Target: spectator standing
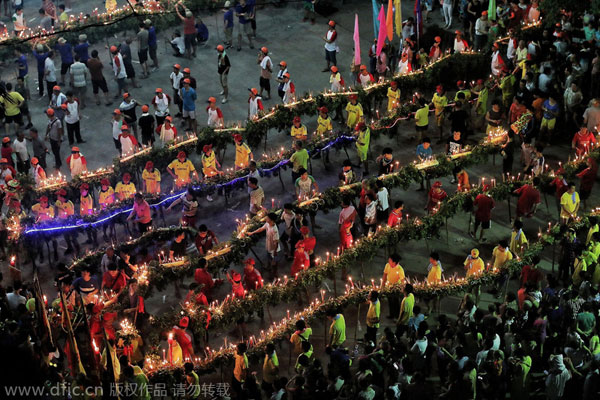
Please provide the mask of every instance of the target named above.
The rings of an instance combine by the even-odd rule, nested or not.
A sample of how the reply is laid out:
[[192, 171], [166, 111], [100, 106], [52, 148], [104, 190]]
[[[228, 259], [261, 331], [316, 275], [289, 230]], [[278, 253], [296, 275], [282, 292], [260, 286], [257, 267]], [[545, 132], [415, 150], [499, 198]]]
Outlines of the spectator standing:
[[87, 40], [87, 35], [85, 34], [81, 34], [78, 38], [78, 44], [74, 46], [74, 51], [76, 56], [79, 56], [79, 59], [82, 63], [87, 64], [87, 62], [90, 58], [88, 51], [90, 45], [89, 44]]
[[33, 156], [38, 159], [39, 165], [44, 169], [46, 169], [46, 155], [48, 151], [47, 147], [43, 140], [40, 139], [38, 130], [35, 127], [30, 128], [28, 140], [30, 140], [32, 145], [33, 152]]
[[27, 28], [25, 21], [23, 10], [22, 6], [17, 6], [15, 10], [15, 12], [12, 16], [13, 27], [15, 36], [19, 37]]
[[61, 79], [59, 85], [64, 85], [66, 75], [69, 70], [69, 68], [74, 62], [72, 46], [62, 37], [58, 39], [57, 44], [54, 48], [60, 53], [61, 59], [61, 73], [60, 71]]
[[596, 134], [600, 131], [600, 99], [595, 98], [591, 100], [589, 107], [586, 109], [583, 115], [584, 120], [583, 121], [586, 125], [588, 130]]
[[86, 103], [85, 99], [86, 97], [87, 83], [89, 79], [90, 73], [88, 67], [81, 60], [78, 54], [74, 56], [75, 62], [70, 66], [69, 70], [71, 85], [73, 92], [78, 99], [81, 105], [82, 110], [86, 107]]
[[148, 44], [149, 34], [147, 29], [145, 23], [141, 22], [139, 25], [139, 30], [137, 34], [138, 48], [138, 58], [143, 71], [142, 79], [145, 79], [149, 77], [148, 67], [147, 63], [149, 46]]
[[113, 45], [109, 48], [113, 58], [113, 69], [114, 77], [117, 83], [118, 88], [117, 92], [113, 98], [118, 99], [121, 95], [121, 91], [126, 92], [126, 84], [125, 80], [128, 76], [126, 71], [124, 62], [123, 57], [117, 47]]
[[25, 135], [23, 131], [19, 131], [17, 134], [17, 138], [15, 139], [12, 145], [13, 150], [17, 157], [16, 162], [16, 166], [19, 173], [27, 173], [29, 169], [29, 155], [25, 139]]
[[153, 25], [152, 21], [150, 19], [146, 19], [144, 22], [148, 31], [148, 46], [150, 59], [154, 62], [150, 67], [151, 67], [153, 71], [159, 68], [159, 64], [157, 56], [157, 45], [158, 47], [157, 38], [157, 34], [156, 29]]
[[[135, 79], [136, 75], [135, 70], [133, 66], [133, 61], [131, 51], [131, 47], [132, 39], [129, 37], [127, 37], [124, 42], [120, 43], [119, 50], [123, 59], [124, 67], [125, 65], [125, 70], [126, 78], [129, 78], [134, 88], [138, 88], [142, 86], [137, 84]], [[115, 99], [119, 98], [121, 94], [116, 95]]]
[[48, 52], [44, 62], [44, 78], [46, 82], [46, 88], [49, 100], [51, 100], [53, 91], [53, 87], [56, 86], [57, 82], [56, 73], [56, 69], [53, 58], [54, 56], [54, 52], [50, 50]]
[[63, 126], [61, 121], [56, 117], [54, 109], [48, 108], [46, 112], [48, 118], [48, 122], [46, 130], [46, 139], [50, 141], [52, 152], [54, 156], [55, 161], [54, 169], [59, 170], [62, 165], [60, 150], [63, 134]]
[[259, 96], [263, 97], [263, 90], [266, 90], [267, 94], [266, 100], [270, 100], [270, 81], [273, 68], [272, 62], [270, 57], [268, 54], [268, 47], [262, 47], [259, 53], [257, 62], [260, 66], [261, 70], [260, 79], [260, 92]]
[[87, 65], [90, 75], [94, 97], [95, 97], [96, 105], [100, 105], [100, 98], [98, 94], [101, 89], [103, 93], [105, 98], [105, 105], [108, 106], [112, 104], [109, 98], [108, 93], [108, 87], [102, 71], [103, 65], [99, 58], [98, 50], [93, 50], [91, 54], [91, 58], [88, 60]]
[[488, 17], [488, 11], [483, 11], [480, 17], [476, 20], [475, 27], [475, 31], [474, 50], [480, 50], [484, 49], [487, 44], [487, 40], [489, 32], [490, 24]]
[[325, 51], [327, 66], [322, 72], [330, 72], [330, 65], [337, 66], [336, 55], [338, 48], [336, 41], [337, 37], [336, 25], [335, 21], [331, 20], [328, 23], [328, 30], [323, 39], [325, 42]]
[[181, 90], [181, 95], [183, 103], [183, 117], [187, 122], [188, 129], [193, 132], [196, 132], [197, 124], [195, 112], [196, 108], [195, 102], [197, 98], [196, 91], [189, 86], [191, 82], [189, 78], [185, 78], [183, 82], [184, 86]]
[[145, 104], [141, 106], [142, 113], [138, 121], [140, 127], [141, 133], [141, 140], [143, 145], [148, 145], [152, 146], [154, 142], [154, 136], [155, 120], [153, 116], [149, 112], [149, 106]]
[[66, 107], [64, 121], [66, 125], [67, 133], [70, 147], [74, 144], [75, 138], [78, 143], [85, 143], [81, 136], [80, 129], [80, 117], [81, 119], [79, 99], [75, 98], [73, 91], [69, 91], [66, 95], [67, 99], [66, 103]]
[[239, 0], [239, 2], [235, 8], [235, 13], [238, 18], [238, 43], [237, 50], [240, 51], [242, 42], [242, 34], [246, 35], [248, 39], [250, 49], [254, 49], [251, 33], [252, 26], [251, 25], [252, 10], [250, 5], [248, 5], [246, 0]]
[[[179, 2], [175, 6], [177, 14], [183, 23], [183, 29], [185, 45], [185, 54], [186, 58], [190, 59], [195, 56], [196, 45], [195, 44], [196, 29], [195, 24], [195, 19], [192, 12]], [[185, 16], [182, 15], [179, 8], [180, 4], [184, 10]]]
[[178, 106], [179, 110], [178, 114], [174, 117], [182, 117], [182, 102], [181, 98], [179, 94], [182, 86], [182, 81], [184, 76], [182, 72], [181, 73], [181, 68], [180, 64], [173, 64], [173, 70], [169, 76], [173, 90], [173, 102]]
[[[218, 72], [222, 89], [220, 94], [224, 97], [221, 101], [224, 105], [228, 100], [228, 74], [230, 70], [231, 66], [229, 58], [227, 54], [223, 45], [217, 45], [218, 57]], [[229, 44], [228, 48], [232, 46]]]
[[5, 84], [6, 93], [2, 96], [0, 96], [0, 103], [4, 109], [5, 133], [9, 133], [11, 124], [14, 124], [15, 128], [15, 133], [19, 131], [19, 129], [23, 124], [21, 109], [20, 107], [25, 101], [22, 95], [13, 90], [12, 84], [9, 82]]
[[123, 94], [123, 100], [119, 107], [119, 108], [122, 113], [124, 118], [124, 122], [130, 129], [133, 133], [137, 141], [138, 138], [137, 123], [136, 107], [140, 105], [137, 100], [133, 99], [130, 93], [127, 92]]
[[223, 7], [224, 15], [224, 22], [225, 42], [225, 46], [227, 49], [232, 47], [232, 36], [234, 25], [234, 10], [231, 6], [231, 2], [228, 0], [224, 3], [224, 9]]
[[48, 56], [48, 52], [43, 50], [47, 49], [49, 52], [50, 50], [47, 45], [34, 42], [32, 49], [32, 53], [35, 58], [37, 62], [38, 82], [38, 93], [40, 98], [42, 98], [44, 94], [45, 61]]

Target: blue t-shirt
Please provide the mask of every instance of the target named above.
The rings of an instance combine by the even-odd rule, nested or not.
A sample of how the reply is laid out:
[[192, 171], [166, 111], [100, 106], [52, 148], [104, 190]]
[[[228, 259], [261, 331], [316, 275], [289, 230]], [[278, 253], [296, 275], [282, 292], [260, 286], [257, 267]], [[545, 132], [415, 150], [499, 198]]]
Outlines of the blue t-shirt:
[[233, 8], [230, 8], [229, 10], [225, 12], [224, 16], [224, 20], [225, 28], [233, 28], [234, 22], [234, 15]]
[[198, 24], [198, 23], [194, 26], [196, 27], [197, 35], [197, 39], [202, 42], [207, 41], [209, 37], [209, 32], [207, 26], [203, 23]]
[[61, 44], [63, 45], [57, 44], [55, 48], [60, 54], [61, 56], [61, 62], [66, 64], [73, 63], [72, 46], [68, 43]]
[[425, 148], [422, 143], [417, 146], [416, 153], [416, 155], [421, 158], [428, 158], [432, 157], [433, 153], [432, 148], [430, 147], [426, 149]]
[[81, 62], [85, 64], [89, 59], [90, 58], [88, 53], [89, 43], [85, 42], [86, 43], [80, 43], [74, 47], [74, 51], [79, 57]]
[[[251, 11], [251, 9], [247, 3], [244, 7], [240, 4], [237, 4], [235, 8], [236, 13], [239, 14], [249, 14]], [[250, 20], [246, 20], [245, 16], [240, 16], [238, 17], [240, 25], [241, 24], [247, 24]]]
[[19, 69], [18, 74], [19, 77], [25, 77], [28, 73], [28, 66], [26, 57], [22, 54], [16, 61], [18, 65]]
[[37, 65], [38, 71], [44, 71], [45, 61], [45, 60], [48, 56], [48, 53], [46, 52], [42, 53], [38, 53], [34, 50], [33, 49], [33, 54], [37, 61]]
[[151, 26], [148, 30], [149, 35], [148, 36], [148, 45], [151, 47], [153, 47], [157, 45], [157, 39], [156, 30], [154, 26]]
[[72, 285], [75, 290], [83, 295], [91, 293], [96, 290], [100, 290], [101, 287], [96, 276], [91, 276], [89, 281], [85, 281], [82, 277], [79, 277], [74, 280]]
[[[559, 106], [558, 101], [554, 106], [550, 105], [550, 104], [549, 100], [545, 100], [543, 104], [544, 109], [543, 117], [548, 120], [555, 118], [558, 115], [559, 111]], [[546, 111], [546, 109], [550, 111], [552, 112], [550, 112]]]
[[197, 98], [196, 91], [192, 88], [190, 86], [190, 88], [186, 90], [186, 88], [182, 88], [181, 91], [183, 103], [183, 109], [186, 111], [195, 111], [196, 107], [195, 105], [195, 101]]

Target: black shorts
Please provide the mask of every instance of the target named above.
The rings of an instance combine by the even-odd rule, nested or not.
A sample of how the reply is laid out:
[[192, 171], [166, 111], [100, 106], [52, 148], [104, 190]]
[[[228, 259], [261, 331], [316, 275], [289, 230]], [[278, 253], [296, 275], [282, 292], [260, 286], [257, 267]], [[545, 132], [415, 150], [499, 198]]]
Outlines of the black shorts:
[[336, 63], [336, 51], [331, 51], [325, 50], [326, 54], [326, 61], [327, 61], [335, 65]]
[[185, 49], [187, 50], [191, 50], [195, 43], [195, 38], [196, 34], [194, 33], [192, 34], [185, 34], [184, 37], [184, 41]]
[[152, 46], [151, 44], [149, 47], [149, 54], [150, 58], [154, 60], [155, 59], [157, 58], [157, 45]]
[[125, 69], [127, 76], [127, 78], [135, 78], [135, 70], [132, 63], [125, 63]]
[[73, 63], [72, 62], [70, 63], [62, 63], [61, 66], [61, 75], [65, 75], [68, 71], [70, 67]]
[[30, 114], [29, 109], [27, 103], [22, 103], [24, 104], [20, 107], [21, 115], [24, 116], [28, 116]]
[[19, 125], [22, 125], [22, 115], [20, 111], [18, 114], [11, 116], [5, 115], [5, 123], [11, 123], [13, 122]]
[[482, 227], [482, 229], [489, 229], [491, 225], [491, 221], [490, 220], [484, 221], [480, 221], [476, 216], [474, 226], [475, 230], [480, 224]]
[[428, 125], [424, 125], [426, 126], [415, 126], [417, 132], [426, 132], [428, 129]]
[[270, 82], [270, 80], [266, 78], [260, 77], [260, 87], [268, 91], [270, 91], [271, 87]]
[[145, 63], [148, 59], [148, 50], [147, 48], [145, 49], [140, 49], [138, 52], [139, 63]]
[[108, 91], [106, 80], [104, 78], [101, 80], [92, 80], [93, 94], [98, 94], [99, 90], [100, 89], [103, 93], [107, 93]]

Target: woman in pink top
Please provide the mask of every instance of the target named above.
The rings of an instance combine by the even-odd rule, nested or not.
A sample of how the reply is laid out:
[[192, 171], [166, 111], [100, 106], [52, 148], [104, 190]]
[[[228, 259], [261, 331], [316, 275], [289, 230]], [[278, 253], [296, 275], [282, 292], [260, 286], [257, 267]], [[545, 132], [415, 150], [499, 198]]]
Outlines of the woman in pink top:
[[145, 201], [140, 193], [136, 193], [134, 200], [133, 209], [127, 219], [128, 221], [132, 219], [135, 214], [135, 220], [138, 224], [138, 228], [141, 234], [145, 233], [151, 225], [152, 221], [150, 208], [149, 204]]

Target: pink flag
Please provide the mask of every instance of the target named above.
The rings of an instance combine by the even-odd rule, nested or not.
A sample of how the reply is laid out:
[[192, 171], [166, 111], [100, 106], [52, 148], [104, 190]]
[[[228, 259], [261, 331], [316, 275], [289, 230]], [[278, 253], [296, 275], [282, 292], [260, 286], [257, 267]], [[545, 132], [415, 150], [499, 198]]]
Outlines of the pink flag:
[[360, 45], [359, 28], [358, 16], [359, 15], [355, 14], [355, 24], [353, 37], [354, 43], [354, 64], [357, 66], [361, 65]]
[[378, 18], [379, 24], [379, 31], [378, 35], [376, 52], [376, 56], [379, 56], [384, 45], [386, 40], [387, 35], [386, 22], [386, 16], [384, 11], [384, 7], [382, 4], [379, 14]]

